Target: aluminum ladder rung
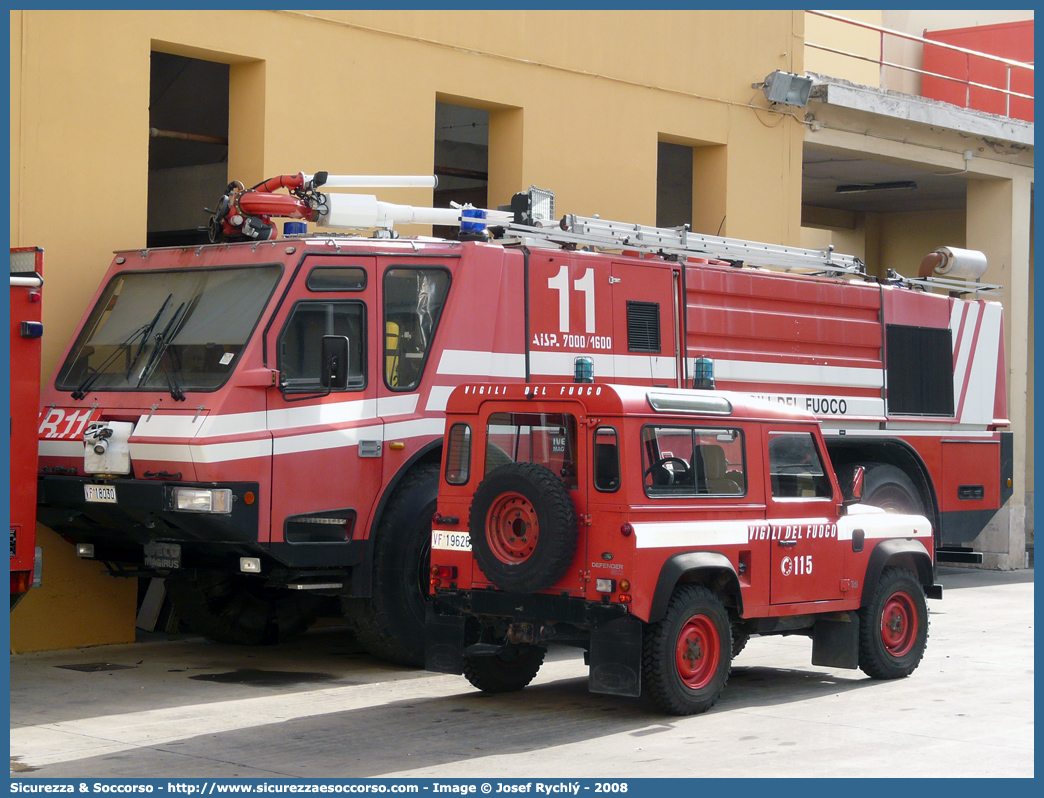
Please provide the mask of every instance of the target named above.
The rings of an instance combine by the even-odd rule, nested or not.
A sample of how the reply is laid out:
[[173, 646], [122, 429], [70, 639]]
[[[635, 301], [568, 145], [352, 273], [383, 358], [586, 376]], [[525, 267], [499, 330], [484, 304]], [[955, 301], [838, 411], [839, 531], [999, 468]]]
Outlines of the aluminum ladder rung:
[[839, 254], [831, 250], [811, 250], [693, 233], [685, 227], [665, 228], [568, 215], [559, 224], [537, 227], [512, 224], [507, 226], [508, 231], [519, 235], [543, 238], [557, 243], [604, 248], [631, 249], [646, 252], [663, 252], [667, 254], [708, 256], [725, 260], [737, 260], [749, 264], [787, 270], [797, 269], [862, 275], [866, 272], [862, 261], [853, 256]]

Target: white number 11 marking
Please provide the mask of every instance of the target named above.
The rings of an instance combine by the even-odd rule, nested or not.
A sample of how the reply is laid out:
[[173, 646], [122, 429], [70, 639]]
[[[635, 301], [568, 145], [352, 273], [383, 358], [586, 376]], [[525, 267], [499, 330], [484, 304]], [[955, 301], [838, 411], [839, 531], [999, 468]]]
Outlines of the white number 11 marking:
[[[548, 288], [559, 291], [559, 319], [560, 331], [569, 333], [570, 327], [569, 296], [569, 284], [568, 267], [563, 265], [555, 277], [548, 279]], [[586, 332], [592, 334], [596, 332], [595, 321], [595, 293], [594, 270], [586, 269], [582, 277], [573, 282], [573, 289], [583, 293], [585, 298]]]

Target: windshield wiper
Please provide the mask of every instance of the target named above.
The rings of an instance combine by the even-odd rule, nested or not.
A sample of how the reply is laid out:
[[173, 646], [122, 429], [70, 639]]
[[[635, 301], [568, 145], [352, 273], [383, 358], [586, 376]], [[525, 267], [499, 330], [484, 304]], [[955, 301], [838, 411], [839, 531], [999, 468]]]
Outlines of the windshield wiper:
[[150, 377], [156, 366], [161, 362], [162, 358], [180, 329], [181, 323], [186, 316], [185, 310], [186, 304], [182, 301], [161, 333], [155, 336], [156, 345], [147, 362], [137, 383], [138, 388], [142, 387], [143, 383]]
[[122, 347], [132, 344], [139, 335], [143, 335], [143, 340], [147, 338], [147, 324], [134, 331], [116, 347], [110, 356], [103, 361], [95, 370], [88, 375], [72, 393], [72, 399], [77, 400], [82, 399], [90, 388], [113, 362], [123, 353]]
[[185, 401], [185, 396], [178, 383], [175, 372], [173, 368], [168, 368], [166, 362], [161, 362], [169, 391], [174, 401]]
[[169, 293], [166, 299], [164, 300], [156, 314], [148, 324], [144, 326], [144, 334], [140, 343], [133, 357], [128, 363], [125, 379], [129, 379], [131, 373], [147, 343], [150, 335], [161, 317], [165, 309], [173, 296], [173, 293]]

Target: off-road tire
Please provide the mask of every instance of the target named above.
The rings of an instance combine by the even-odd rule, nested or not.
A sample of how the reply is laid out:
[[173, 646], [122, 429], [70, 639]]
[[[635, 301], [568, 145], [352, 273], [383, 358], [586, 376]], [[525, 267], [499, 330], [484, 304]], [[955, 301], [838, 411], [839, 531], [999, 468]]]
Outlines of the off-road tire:
[[885, 569], [869, 603], [859, 611], [860, 629], [859, 668], [869, 676], [876, 679], [895, 679], [907, 676], [914, 671], [922, 659], [927, 642], [929, 621], [924, 591], [915, 574], [902, 568], [891, 567]]
[[[863, 496], [861, 503], [876, 506], [891, 512], [920, 515], [926, 515], [926, 509], [918, 491], [909, 476], [897, 467], [887, 464], [876, 463], [864, 466]], [[847, 480], [841, 484], [850, 485], [852, 477], [848, 476]]]
[[743, 651], [749, 641], [751, 635], [747, 632], [739, 625], [733, 624], [731, 631], [732, 637], [731, 654], [733, 661]]
[[322, 607], [322, 598], [306, 593], [265, 586], [262, 578], [212, 571], [202, 571], [171, 575], [165, 579], [165, 588], [176, 614], [191, 630], [216, 642], [243, 645], [270, 645], [287, 641], [308, 629], [317, 618]]
[[689, 715], [705, 712], [718, 700], [727, 683], [731, 667], [732, 641], [730, 618], [721, 600], [711, 589], [698, 585], [681, 585], [676, 589], [669, 602], [665, 617], [661, 621], [646, 625], [643, 639], [642, 692], [664, 712], [674, 715]]
[[373, 560], [372, 596], [368, 599], [346, 598], [342, 600], [342, 611], [349, 626], [364, 649], [374, 656], [392, 663], [421, 667], [424, 663], [424, 631], [426, 606], [429, 601], [429, 585], [431, 522], [435, 511], [439, 477], [439, 464], [423, 464], [416, 467], [401, 481], [387, 505], [377, 528]]
[[487, 474], [475, 491], [470, 510], [469, 529], [475, 562], [494, 585], [508, 592], [538, 592], [550, 587], [565, 575], [576, 551], [578, 531], [575, 507], [567, 489], [560, 478], [545, 466], [526, 462], [513, 462], [499, 467]]
[[472, 685], [483, 692], [492, 693], [501, 693], [519, 691], [528, 685], [536, 676], [543, 662], [546, 652], [545, 648], [529, 644], [518, 644], [497, 655], [489, 656], [465, 657], [463, 665], [464, 675]]

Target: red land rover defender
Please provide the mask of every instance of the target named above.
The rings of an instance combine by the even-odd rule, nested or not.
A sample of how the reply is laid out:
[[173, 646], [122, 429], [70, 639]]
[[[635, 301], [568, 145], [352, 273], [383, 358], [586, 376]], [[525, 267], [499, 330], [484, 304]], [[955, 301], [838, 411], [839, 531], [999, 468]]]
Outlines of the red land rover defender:
[[[490, 692], [519, 690], [534, 678], [551, 642], [585, 649], [592, 692], [649, 697], [666, 713], [691, 714], [708, 710], [725, 688], [732, 660], [752, 635], [803, 634], [812, 637], [812, 664], [861, 669], [873, 678], [888, 679], [910, 675], [922, 658], [929, 628], [925, 597], [942, 598], [934, 579], [933, 528], [923, 516], [895, 514], [844, 500], [816, 419], [805, 412], [727, 392], [578, 383], [462, 385], [449, 398], [440, 489], [432, 533], [431, 590], [436, 600], [426, 622], [426, 665], [429, 670], [463, 674], [479, 689]], [[862, 469], [850, 474], [858, 496]]]

